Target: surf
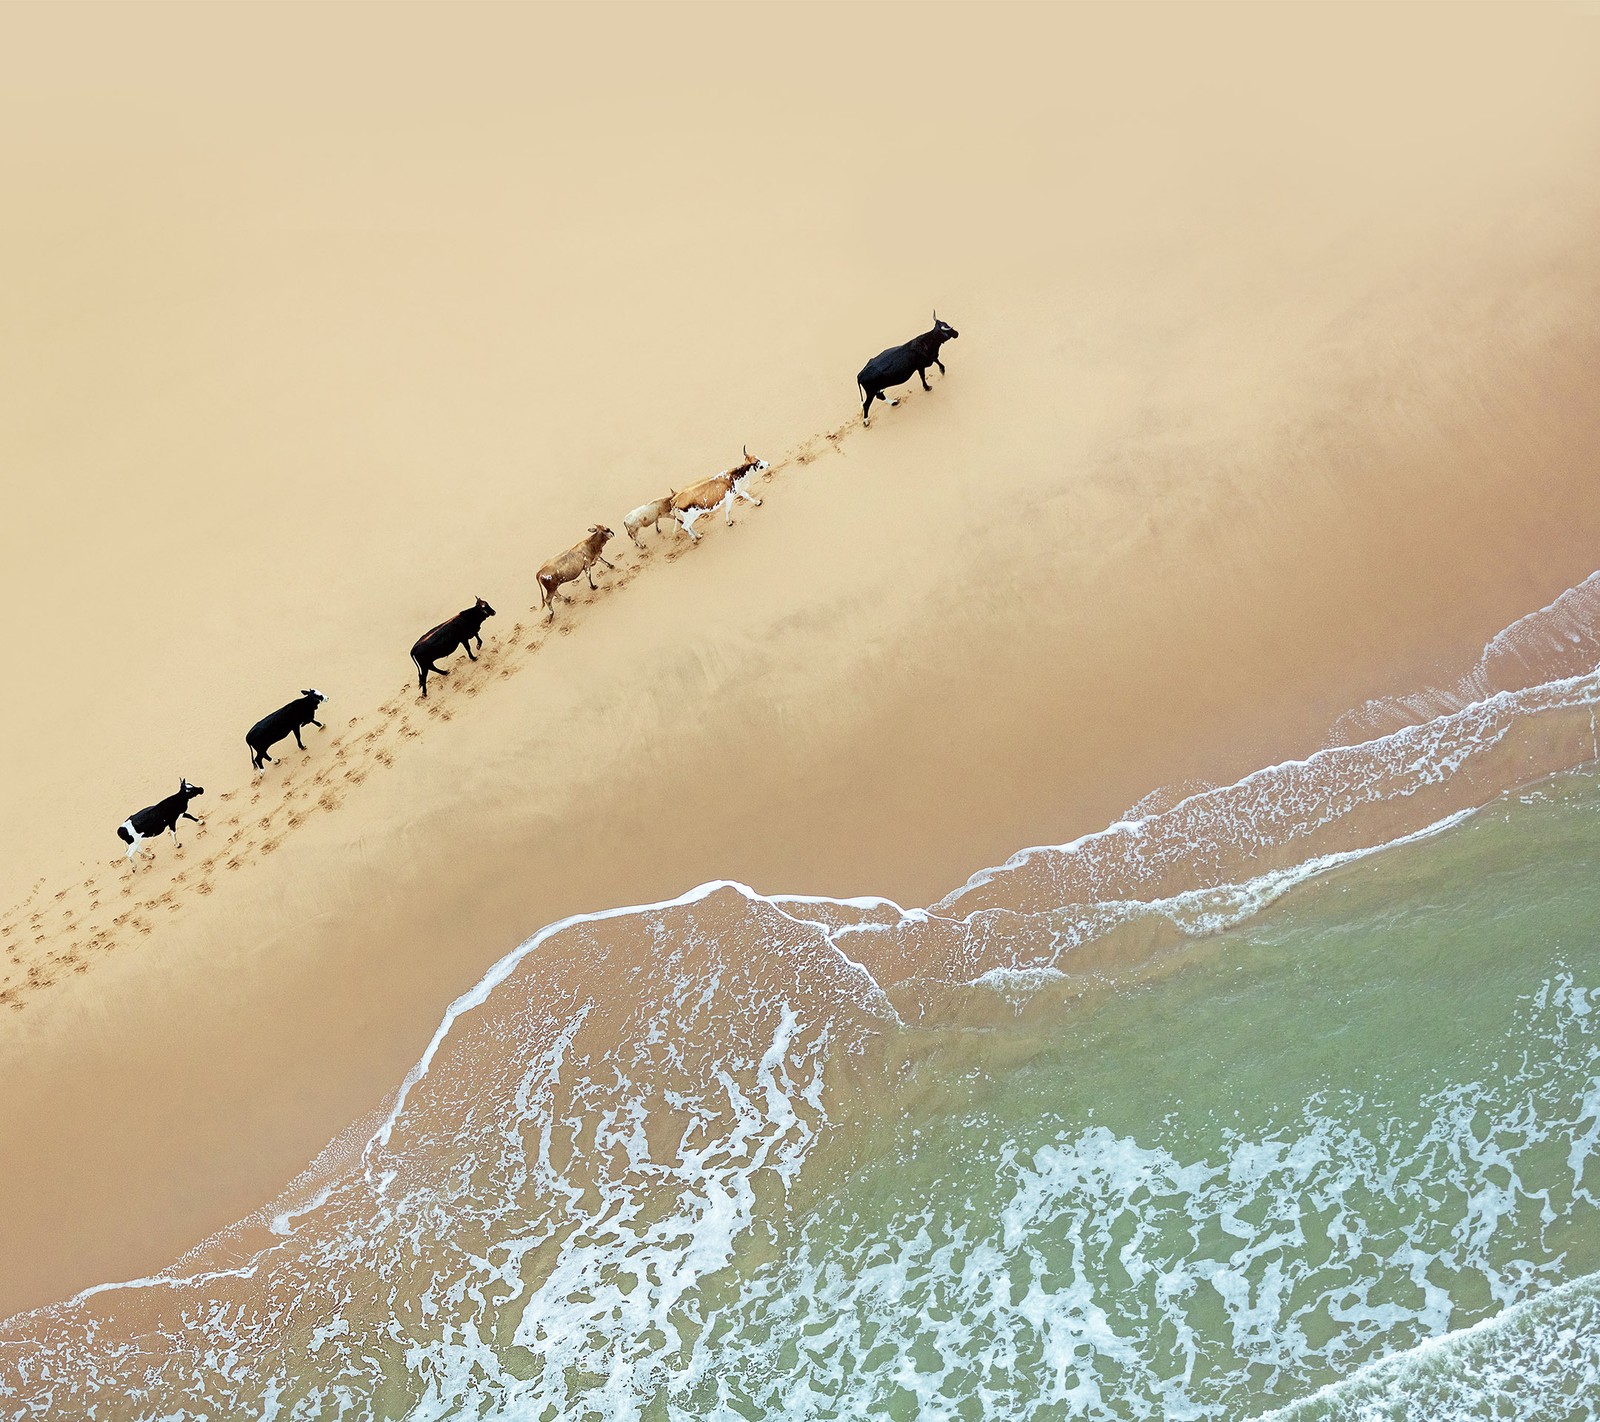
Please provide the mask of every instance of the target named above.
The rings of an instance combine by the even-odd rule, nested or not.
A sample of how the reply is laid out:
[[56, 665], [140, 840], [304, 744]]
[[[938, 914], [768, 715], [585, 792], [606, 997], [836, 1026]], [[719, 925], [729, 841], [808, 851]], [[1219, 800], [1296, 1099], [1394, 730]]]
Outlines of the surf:
[[[831, 1416], [901, 1404], [952, 1417], [1066, 1407], [1104, 1416], [1212, 1416], [1294, 1398], [1561, 1288], [1582, 1251], [1558, 1247], [1594, 1210], [1600, 1121], [1600, 969], [1579, 943], [1486, 1004], [1478, 1036], [1523, 1042], [1521, 1067], [1453, 1066], [1447, 1050], [1408, 1068], [1408, 1105], [1328, 1081], [1273, 1101], [1271, 1071], [1244, 1044], [1229, 1051], [1264, 1084], [1245, 1118], [1224, 1119], [1232, 1083], [1185, 1086], [1199, 1128], [1141, 1078], [1163, 1051], [1162, 1003], [1227, 1015], [1233, 963], [1293, 964], [1273, 935], [1311, 901], [1318, 972], [1338, 983], [1342, 925], [1320, 886], [1357, 896], [1364, 880], [1519, 826], [1531, 836], [1559, 803], [1566, 834], [1590, 812], [1589, 782], [1540, 779], [1591, 759], [1600, 675], [1591, 670], [1492, 693], [1437, 717], [1191, 794], [1066, 844], [1027, 848], [922, 910], [877, 897], [780, 896], [717, 880], [668, 900], [577, 915], [535, 932], [448, 1008], [425, 1052], [374, 1120], [335, 1144], [286, 1196], [160, 1276], [99, 1287], [7, 1323], [0, 1349], [0, 1396], [22, 1415], [95, 1406], [121, 1417], [190, 1409], [295, 1416], [354, 1410], [384, 1416]], [[1181, 1016], [1170, 1056], [1195, 1066], [1209, 1049]], [[1041, 1073], [1052, 1083], [1042, 1112], [1017, 1108]], [[1269, 984], [1261, 1001], [1302, 1012], [1295, 990]], [[1428, 1196], [1427, 1218], [1409, 1223], [1398, 1205]], [[1372, 915], [1406, 904], [1402, 878]], [[1384, 981], [1370, 941], [1366, 977]]]

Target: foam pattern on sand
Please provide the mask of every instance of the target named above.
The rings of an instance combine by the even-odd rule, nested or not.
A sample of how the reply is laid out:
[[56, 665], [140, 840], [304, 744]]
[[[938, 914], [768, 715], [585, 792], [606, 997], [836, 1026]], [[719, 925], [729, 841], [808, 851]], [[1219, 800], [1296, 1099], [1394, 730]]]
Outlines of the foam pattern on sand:
[[1600, 663], [1600, 574], [1598, 570], [1542, 607], [1523, 616], [1491, 638], [1473, 668], [1452, 685], [1420, 689], [1407, 694], [1370, 700], [1339, 718], [1330, 735], [1330, 744], [1344, 744], [1368, 739], [1409, 724], [1428, 720], [1487, 698], [1499, 691], [1515, 691], [1555, 678], [1579, 675]]
[[[1093, 1124], [1020, 1147], [997, 1122], [968, 1122], [968, 1149], [902, 1181], [900, 1160], [865, 1167], [795, 1226], [781, 1210], [827, 1122], [824, 1077], [844, 1038], [863, 1027], [846, 997], [819, 1015], [826, 988], [745, 1023], [731, 1052], [708, 1060], [692, 1014], [640, 1040], [658, 1073], [677, 1060], [689, 1074], [654, 1097], [596, 1072], [583, 1043], [605, 1006], [591, 1001], [557, 1024], [524, 1003], [495, 1002], [480, 1025], [516, 1065], [491, 1091], [463, 1091], [462, 1060], [441, 1060], [383, 1146], [321, 1206], [317, 1225], [236, 1274], [148, 1292], [138, 1321], [89, 1300], [41, 1316], [38, 1345], [5, 1349], [5, 1397], [22, 1415], [490, 1418], [841, 1418], [862, 1416], [1195, 1419], [1237, 1415], [1244, 1398], [1283, 1395], [1288, 1417], [1480, 1416], [1484, 1378], [1451, 1362], [1465, 1347], [1474, 1369], [1533, 1369], [1535, 1396], [1567, 1399], [1569, 1410], [1494, 1415], [1583, 1416], [1574, 1382], [1594, 1375], [1593, 1290], [1561, 1290], [1558, 1227], [1600, 1227], [1600, 992], [1564, 975], [1545, 981], [1506, 1029], [1521, 1066], [1501, 1077], [1455, 1081], [1403, 1115], [1333, 1092], [1264, 1130], [1230, 1130], [1209, 1153], [1187, 1150], [1178, 1124], [1149, 1142]], [[1506, 1309], [1498, 1329], [1461, 1336], [1462, 1321]], [[708, 899], [785, 932], [768, 909]], [[1349, 1383], [1312, 1396], [1309, 1383], [1350, 1369]], [[974, 1212], [963, 1202], [978, 1181], [994, 1207]], [[451, 1048], [472, 1055], [487, 1045], [475, 1034]]]
[[[1506, 787], [1589, 758], [1600, 679], [1593, 670], [1484, 700], [1370, 742], [1271, 768], [1065, 845], [1025, 851], [923, 912], [878, 899], [767, 898], [737, 883], [707, 884], [671, 902], [576, 917], [537, 933], [457, 1002], [360, 1150], [345, 1142], [257, 1222], [277, 1232], [266, 1248], [204, 1247], [165, 1276], [102, 1288], [11, 1321], [0, 1344], [0, 1399], [18, 1416], [703, 1417], [1026, 1414], [1006, 1379], [1028, 1376], [1044, 1416], [1214, 1417], [1244, 1385], [1292, 1400], [1333, 1369], [1352, 1369], [1561, 1283], [1548, 1228], [1594, 1206], [1600, 1124], [1596, 992], [1569, 977], [1549, 982], [1509, 1032], [1543, 1044], [1506, 1075], [1462, 1079], [1415, 1114], [1372, 1123], [1369, 1108], [1329, 1095], [1270, 1132], [1234, 1132], [1219, 1153], [1082, 1125], [1028, 1151], [998, 1141], [898, 1207], [890, 1228], [852, 1239], [854, 1215], [788, 1203], [818, 1163], [900, 1088], [894, 1064], [909, 1033], [976, 1013], [995, 1030], [1043, 984], [1128, 968], [1251, 917], [1303, 881], [1454, 824]], [[959, 1169], [976, 1163], [1007, 1197], [993, 1217], [966, 1218]]]

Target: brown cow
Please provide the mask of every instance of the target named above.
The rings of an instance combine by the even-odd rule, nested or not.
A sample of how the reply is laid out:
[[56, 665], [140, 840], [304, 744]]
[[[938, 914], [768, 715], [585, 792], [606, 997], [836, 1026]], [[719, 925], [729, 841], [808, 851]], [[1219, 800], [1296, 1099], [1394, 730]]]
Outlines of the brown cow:
[[722, 505], [728, 525], [732, 525], [732, 508], [735, 496], [759, 506], [763, 500], [747, 493], [740, 485], [740, 481], [750, 474], [765, 471], [769, 466], [766, 461], [752, 457], [744, 445], [744, 459], [741, 464], [714, 477], [698, 482], [675, 495], [672, 501], [672, 511], [678, 515], [680, 526], [697, 542], [699, 536], [694, 534], [692, 525], [700, 515]]
[[591, 589], [596, 589], [592, 577], [592, 565], [597, 560], [613, 571], [615, 566], [602, 556], [601, 550], [609, 539], [614, 536], [611, 530], [602, 525], [590, 526], [588, 536], [568, 550], [545, 564], [536, 575], [541, 592], [541, 608], [548, 606], [548, 616], [553, 620], [560, 585], [586, 574]]

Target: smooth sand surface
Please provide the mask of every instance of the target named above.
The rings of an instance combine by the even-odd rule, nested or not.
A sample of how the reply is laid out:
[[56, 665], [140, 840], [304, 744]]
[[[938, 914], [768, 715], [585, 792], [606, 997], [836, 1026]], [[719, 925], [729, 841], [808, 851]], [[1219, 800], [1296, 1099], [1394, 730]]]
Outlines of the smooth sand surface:
[[[7, 493], [0, 562], [12, 687], [0, 711], [0, 926], [0, 1314], [156, 1268], [262, 1204], [403, 1078], [450, 1002], [511, 946], [551, 919], [734, 876], [763, 889], [930, 900], [1017, 848], [1098, 828], [1160, 785], [1235, 776], [1318, 745], [1343, 710], [1459, 672], [1495, 631], [1599, 567], [1600, 20], [1561, 10], [929, 10], [73, 9], [0, 12], [0, 254], [0, 443]], [[691, 552], [648, 533], [642, 556], [620, 534], [628, 508], [735, 462], [743, 442], [776, 468]], [[869, 355], [926, 327], [932, 304], [960, 330], [942, 377], [861, 428], [852, 377]], [[496, 606], [484, 657], [417, 702], [405, 652], [419, 633], [481, 594]], [[209, 824], [127, 878], [114, 827], [187, 775]], [[618, 531], [609, 572], [542, 630], [532, 572], [599, 519]], [[254, 782], [242, 738], [250, 722], [309, 685], [328, 692], [327, 725]]]

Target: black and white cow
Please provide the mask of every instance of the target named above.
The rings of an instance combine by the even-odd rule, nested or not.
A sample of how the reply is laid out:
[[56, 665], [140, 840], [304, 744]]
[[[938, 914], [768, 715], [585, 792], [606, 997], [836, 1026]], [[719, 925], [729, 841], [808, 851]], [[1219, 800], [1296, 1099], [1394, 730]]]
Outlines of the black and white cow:
[[246, 738], [254, 770], [261, 771], [265, 763], [274, 763], [268, 752], [273, 745], [292, 733], [299, 749], [306, 749], [300, 733], [306, 725], [324, 726], [316, 717], [317, 709], [328, 699], [319, 690], [302, 690], [301, 696], [263, 718], [250, 728]]
[[[943, 343], [960, 335], [953, 327], [938, 318], [935, 310], [933, 327], [902, 345], [886, 349], [867, 363], [857, 376], [858, 387], [863, 399], [863, 422], [870, 426], [870, 406], [875, 399], [886, 400], [884, 390], [904, 383], [917, 374], [925, 391], [931, 391], [926, 378], [927, 367], [935, 364], [943, 375], [945, 368], [939, 355]], [[887, 401], [892, 407], [900, 403], [896, 399]]]
[[482, 648], [481, 625], [488, 617], [496, 615], [494, 609], [480, 596], [473, 607], [466, 609], [447, 621], [431, 629], [416, 642], [411, 650], [411, 657], [417, 669], [422, 697], [427, 697], [426, 683], [430, 673], [442, 676], [447, 674], [434, 663], [438, 658], [454, 652], [459, 648], [466, 650], [470, 660], [476, 660], [472, 647], [473, 640]]
[[194, 785], [182, 778], [178, 792], [148, 807], [135, 812], [117, 829], [118, 836], [129, 845], [127, 859], [134, 860], [142, 841], [166, 832], [172, 835], [175, 846], [181, 847], [176, 837], [176, 828], [179, 818], [187, 818], [200, 825], [205, 822], [188, 811], [188, 806], [193, 799], [204, 793], [203, 788]]

